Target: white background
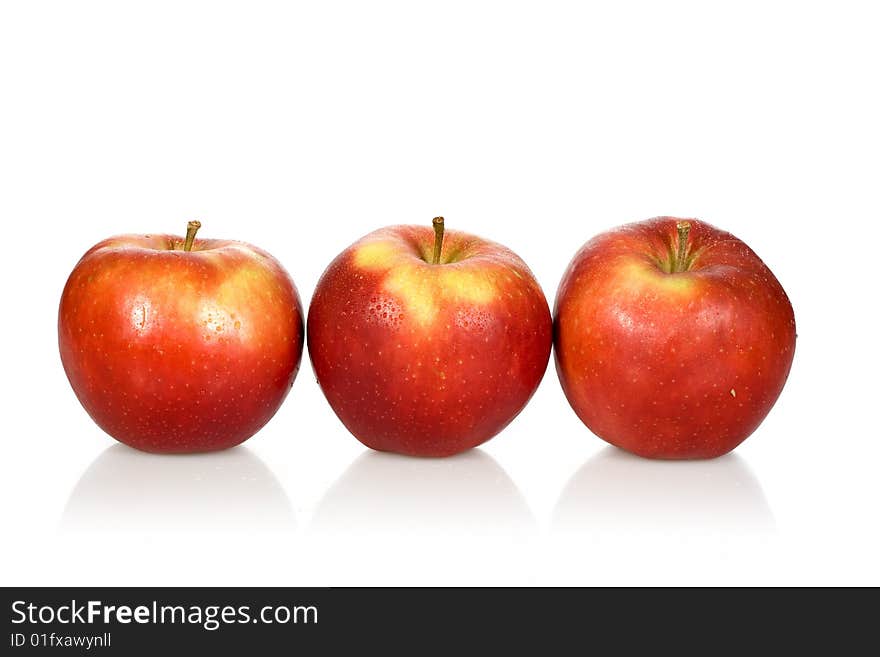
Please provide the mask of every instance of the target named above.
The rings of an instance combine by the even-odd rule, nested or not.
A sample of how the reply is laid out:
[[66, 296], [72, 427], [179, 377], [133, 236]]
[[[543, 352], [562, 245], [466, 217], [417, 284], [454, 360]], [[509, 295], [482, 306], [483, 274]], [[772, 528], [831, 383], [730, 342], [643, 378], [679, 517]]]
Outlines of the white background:
[[[514, 2], [195, 3], [4, 2], [0, 8], [0, 216], [3, 232], [0, 338], [2, 419], [0, 580], [6, 585], [676, 584], [880, 584], [877, 298], [880, 25], [867, 2], [606, 3]], [[780, 401], [758, 431], [732, 455], [712, 462], [656, 463], [625, 456], [590, 434], [567, 406], [552, 366], [532, 403], [509, 429], [478, 451], [439, 462], [368, 453], [338, 422], [315, 384], [307, 359], [285, 405], [267, 427], [244, 446], [226, 453], [178, 458], [149, 456], [118, 446], [91, 422], [69, 388], [56, 350], [56, 314], [61, 288], [80, 255], [101, 238], [124, 232], [182, 232], [189, 218], [203, 221], [201, 236], [246, 240], [268, 249], [289, 268], [307, 305], [321, 271], [337, 253], [362, 235], [385, 224], [429, 222], [440, 213], [449, 225], [505, 243], [528, 261], [551, 301], [568, 261], [583, 242], [608, 227], [661, 214], [699, 217], [737, 234], [766, 260], [791, 296], [800, 330], [794, 366]]]

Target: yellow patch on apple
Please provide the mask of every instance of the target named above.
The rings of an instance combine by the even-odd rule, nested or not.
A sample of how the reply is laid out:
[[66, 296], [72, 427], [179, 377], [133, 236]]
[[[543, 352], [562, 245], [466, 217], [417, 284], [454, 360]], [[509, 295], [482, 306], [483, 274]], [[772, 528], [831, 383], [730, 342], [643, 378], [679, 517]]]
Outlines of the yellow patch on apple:
[[234, 306], [239, 304], [242, 298], [264, 297], [268, 295], [275, 296], [279, 289], [278, 285], [266, 271], [257, 267], [243, 265], [235, 269], [231, 269], [212, 295], [219, 306]]
[[440, 301], [480, 306], [490, 303], [496, 296], [496, 289], [491, 277], [482, 272], [453, 264], [433, 265], [417, 257], [402, 253], [399, 246], [387, 241], [374, 241], [362, 245], [354, 252], [354, 262], [357, 267], [387, 272], [382, 287], [383, 292], [397, 299], [407, 314], [413, 317], [423, 326], [432, 325], [439, 312]]
[[665, 272], [655, 265], [640, 260], [632, 263], [620, 270], [616, 277], [620, 288], [643, 293], [645, 287], [660, 288], [668, 292], [685, 293], [693, 287], [693, 279], [685, 273], [669, 273]]

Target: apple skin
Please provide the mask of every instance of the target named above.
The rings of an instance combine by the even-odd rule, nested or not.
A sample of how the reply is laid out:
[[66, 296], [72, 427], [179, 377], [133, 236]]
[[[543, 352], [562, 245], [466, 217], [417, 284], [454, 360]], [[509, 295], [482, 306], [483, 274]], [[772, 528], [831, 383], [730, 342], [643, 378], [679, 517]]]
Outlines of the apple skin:
[[759, 257], [741, 240], [706, 223], [691, 219], [687, 242], [687, 272], [667, 273], [675, 264], [679, 236], [676, 217], [660, 217], [614, 229], [590, 240], [575, 256], [562, 280], [555, 306], [555, 354], [558, 375], [571, 406], [590, 431], [614, 445], [644, 457], [664, 459], [694, 459], [719, 457], [735, 448], [754, 431], [772, 408], [788, 377], [794, 353], [796, 335], [794, 313], [783, 287]]
[[414, 456], [443, 457], [465, 451], [495, 436], [518, 415], [533, 395], [546, 370], [552, 345], [552, 320], [547, 300], [530, 270], [518, 256], [501, 245], [457, 231], [446, 231], [440, 264], [431, 264], [435, 233], [427, 226], [393, 226], [371, 233], [341, 253], [322, 275], [311, 303], [308, 319], [308, 349], [316, 377], [331, 407], [350, 432], [369, 448]]
[[169, 235], [123, 235], [100, 242], [85, 254], [71, 273], [61, 297], [58, 324], [60, 354], [68, 379], [83, 407], [102, 429], [121, 442], [144, 451], [160, 453], [204, 452], [229, 448], [246, 440], [272, 418], [291, 388], [301, 361], [304, 334], [302, 306], [295, 286], [283, 267], [268, 253], [240, 241], [196, 240], [191, 251], [183, 251], [183, 238]]

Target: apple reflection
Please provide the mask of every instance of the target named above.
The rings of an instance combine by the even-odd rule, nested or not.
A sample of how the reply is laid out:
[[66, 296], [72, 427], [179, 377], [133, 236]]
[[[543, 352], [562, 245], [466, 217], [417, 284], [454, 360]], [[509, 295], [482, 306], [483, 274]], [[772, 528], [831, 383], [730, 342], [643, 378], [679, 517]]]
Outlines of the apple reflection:
[[212, 453], [176, 455], [161, 455], [142, 452], [117, 444], [106, 449], [88, 467], [71, 493], [62, 520], [62, 529], [77, 531], [231, 531], [240, 532], [255, 531], [292, 530], [295, 526], [293, 511], [283, 489], [271, 471], [258, 456], [244, 446]]
[[624, 532], [699, 535], [730, 534], [771, 534], [775, 529], [774, 518], [760, 485], [743, 458], [735, 454], [705, 461], [661, 461], [644, 459], [613, 447], [607, 447], [588, 460], [565, 486], [553, 515], [553, 529], [559, 531], [620, 533]]
[[481, 450], [472, 450], [455, 456], [439, 459], [422, 459], [370, 451], [359, 456], [327, 492], [318, 506], [311, 527], [317, 533], [450, 535], [461, 534], [469, 536], [525, 536], [535, 531], [535, 521], [518, 488], [494, 459]]

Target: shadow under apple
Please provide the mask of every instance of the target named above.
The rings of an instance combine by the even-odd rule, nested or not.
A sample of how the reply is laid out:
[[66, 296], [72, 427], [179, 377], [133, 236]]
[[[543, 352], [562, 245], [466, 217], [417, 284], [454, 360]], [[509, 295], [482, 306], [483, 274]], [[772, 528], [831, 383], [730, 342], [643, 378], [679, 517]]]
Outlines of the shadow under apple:
[[552, 529], [559, 532], [612, 533], [647, 533], [695, 535], [724, 534], [772, 534], [775, 529], [775, 521], [760, 484], [743, 458], [735, 454], [704, 461], [660, 461], [641, 458], [609, 445], [591, 458], [568, 480], [553, 513]]
[[71, 493], [62, 518], [62, 529], [76, 531], [235, 531], [289, 531], [295, 528], [294, 514], [288, 498], [274, 475], [261, 459], [246, 447], [241, 446], [219, 452], [183, 455], [160, 455], [141, 452], [117, 443], [103, 451], [85, 471]]
[[359, 456], [326, 493], [317, 508], [310, 529], [318, 534], [391, 534], [493, 536], [501, 535], [524, 536], [536, 531], [536, 523], [518, 488], [497, 462], [483, 451], [476, 449], [455, 456], [439, 459], [415, 458], [370, 451]]

